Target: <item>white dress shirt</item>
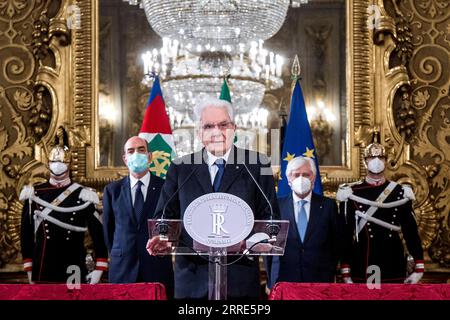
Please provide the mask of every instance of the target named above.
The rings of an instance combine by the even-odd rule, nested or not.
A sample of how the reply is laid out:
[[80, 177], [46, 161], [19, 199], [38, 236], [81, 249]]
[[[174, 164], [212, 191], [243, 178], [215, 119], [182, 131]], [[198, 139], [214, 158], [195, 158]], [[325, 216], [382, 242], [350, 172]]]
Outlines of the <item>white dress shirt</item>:
[[134, 176], [130, 175], [130, 186], [131, 190], [132, 202], [133, 206], [134, 206], [137, 183], [140, 180], [142, 182], [141, 189], [143, 196], [144, 202], [145, 202], [147, 194], [147, 192], [150, 181], [151, 174], [148, 171], [145, 176], [140, 179], [135, 178]]
[[208, 151], [207, 150], [208, 162], [208, 166], [210, 174], [211, 181], [211, 185], [213, 185], [215, 177], [218, 171], [218, 167], [215, 163], [216, 160], [220, 158], [221, 158], [227, 163], [231, 148], [222, 156], [221, 157], [217, 157]]
[[292, 192], [293, 197], [294, 211], [295, 220], [298, 225], [298, 218], [300, 207], [300, 203], [297, 203], [301, 200], [305, 200], [307, 201], [304, 205], [305, 210], [307, 218], [308, 223], [309, 222], [310, 214], [311, 202], [312, 192], [311, 192], [303, 199], [302, 199], [295, 194], [295, 192]]

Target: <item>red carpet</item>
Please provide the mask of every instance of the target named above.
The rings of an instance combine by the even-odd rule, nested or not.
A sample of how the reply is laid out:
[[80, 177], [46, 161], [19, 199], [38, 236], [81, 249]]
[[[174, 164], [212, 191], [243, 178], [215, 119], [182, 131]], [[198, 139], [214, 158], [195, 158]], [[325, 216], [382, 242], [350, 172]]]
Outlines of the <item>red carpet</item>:
[[79, 289], [68, 289], [67, 284], [36, 284], [32, 285], [16, 284], [0, 284], [0, 300], [166, 300], [166, 295], [164, 286], [159, 283], [139, 283], [135, 284], [98, 284], [96, 285], [82, 284]]
[[450, 284], [418, 284], [414, 285], [396, 284], [381, 284], [380, 289], [369, 289], [366, 284], [345, 284], [311, 283], [294, 283], [280, 282], [275, 285], [269, 297], [269, 300], [450, 300]]

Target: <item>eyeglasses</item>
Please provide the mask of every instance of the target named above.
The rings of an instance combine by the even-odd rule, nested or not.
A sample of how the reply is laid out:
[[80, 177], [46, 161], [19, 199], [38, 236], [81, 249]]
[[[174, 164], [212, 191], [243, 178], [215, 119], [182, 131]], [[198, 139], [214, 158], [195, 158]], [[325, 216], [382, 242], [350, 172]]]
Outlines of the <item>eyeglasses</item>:
[[212, 130], [216, 127], [220, 130], [224, 130], [233, 128], [235, 123], [228, 121], [227, 122], [223, 122], [216, 124], [204, 124], [202, 127], [202, 129], [207, 131]]

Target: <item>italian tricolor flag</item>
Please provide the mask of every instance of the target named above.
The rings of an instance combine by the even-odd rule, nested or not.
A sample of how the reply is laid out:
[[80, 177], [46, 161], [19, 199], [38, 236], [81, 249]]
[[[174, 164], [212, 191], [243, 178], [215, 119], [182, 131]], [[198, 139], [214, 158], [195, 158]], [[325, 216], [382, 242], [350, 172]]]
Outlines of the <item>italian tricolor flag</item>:
[[[225, 77], [221, 88], [221, 92], [219, 98], [220, 100], [224, 100], [229, 102], [230, 104], [231, 102], [231, 96], [229, 88], [226, 77]], [[236, 143], [238, 139], [236, 134], [235, 134], [233, 143]], [[233, 121], [235, 120], [233, 119], [232, 119]]]
[[175, 156], [174, 142], [169, 118], [167, 114], [165, 105], [158, 77], [156, 75], [147, 106], [139, 134], [139, 137], [144, 138], [148, 143], [148, 147], [152, 152], [153, 158], [149, 168], [152, 173], [161, 178], [165, 178], [168, 169], [171, 161]]

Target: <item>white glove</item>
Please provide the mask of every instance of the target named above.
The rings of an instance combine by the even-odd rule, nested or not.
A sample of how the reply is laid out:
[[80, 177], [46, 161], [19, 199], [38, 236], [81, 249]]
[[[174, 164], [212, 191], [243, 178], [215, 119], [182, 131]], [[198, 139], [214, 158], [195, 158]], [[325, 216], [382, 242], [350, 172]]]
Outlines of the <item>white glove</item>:
[[32, 280], [32, 271], [27, 271], [28, 280], [29, 284], [34, 284], [34, 282]]
[[423, 273], [413, 272], [404, 282], [404, 283], [409, 284], [416, 284], [420, 281], [423, 276]]
[[353, 284], [352, 278], [350, 277], [343, 277], [343, 282], [346, 284]]
[[86, 276], [86, 278], [89, 282], [89, 284], [97, 284], [100, 282], [103, 272], [102, 270], [94, 270]]

